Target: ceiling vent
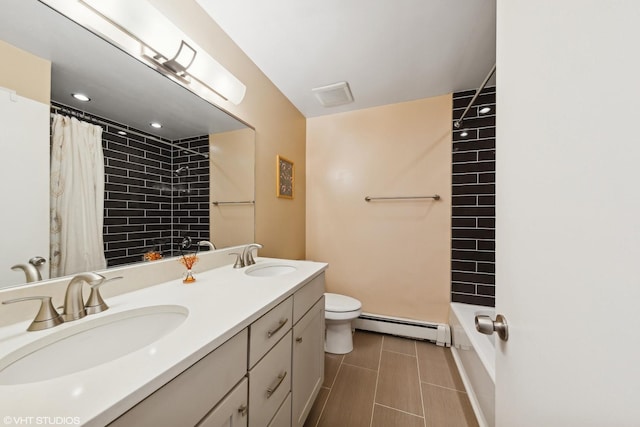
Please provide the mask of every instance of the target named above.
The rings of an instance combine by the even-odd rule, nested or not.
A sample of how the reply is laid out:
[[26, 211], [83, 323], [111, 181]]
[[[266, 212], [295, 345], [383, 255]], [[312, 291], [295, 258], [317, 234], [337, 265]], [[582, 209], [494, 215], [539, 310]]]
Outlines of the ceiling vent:
[[348, 82], [337, 83], [312, 89], [312, 91], [323, 107], [333, 107], [350, 103], [354, 101]]

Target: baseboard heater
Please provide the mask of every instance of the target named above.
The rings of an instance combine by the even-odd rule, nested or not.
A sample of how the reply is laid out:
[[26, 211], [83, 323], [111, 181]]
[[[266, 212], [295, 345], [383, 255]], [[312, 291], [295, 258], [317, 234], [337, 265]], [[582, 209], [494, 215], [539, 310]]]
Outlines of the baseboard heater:
[[353, 325], [356, 329], [412, 338], [431, 341], [440, 346], [450, 347], [451, 343], [451, 339], [450, 328], [448, 324], [441, 324], [387, 316], [366, 313], [362, 313], [358, 318], [354, 320]]

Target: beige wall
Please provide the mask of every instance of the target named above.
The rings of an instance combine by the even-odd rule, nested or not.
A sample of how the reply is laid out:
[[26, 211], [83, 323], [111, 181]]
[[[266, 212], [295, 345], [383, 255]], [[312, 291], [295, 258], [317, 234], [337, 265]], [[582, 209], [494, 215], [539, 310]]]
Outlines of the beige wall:
[[[264, 245], [259, 255], [285, 258], [300, 259], [305, 258], [305, 142], [306, 122], [304, 117], [256, 66], [193, 0], [152, 0], [151, 2], [212, 56], [243, 82], [248, 88], [243, 102], [236, 106], [222, 99], [218, 105], [256, 129], [256, 234], [256, 241]], [[296, 168], [296, 194], [294, 200], [276, 198], [276, 157], [279, 154], [295, 162]]]
[[[451, 175], [451, 125], [452, 97], [447, 95], [439, 97], [308, 119], [307, 125], [307, 258], [328, 263], [327, 290], [352, 296], [362, 301], [364, 312], [446, 323], [450, 298]], [[439, 201], [397, 201], [365, 202], [364, 196], [397, 196], [430, 195], [436, 193], [443, 198]]]
[[46, 104], [50, 104], [51, 80], [51, 65], [50, 61], [40, 58], [0, 40], [0, 53], [4, 66], [0, 67], [0, 87], [8, 88], [15, 91], [18, 95]]
[[[255, 134], [254, 130], [248, 128], [239, 130], [210, 135], [210, 174], [211, 178], [210, 187], [210, 201], [231, 202], [253, 201], [255, 197]], [[211, 224], [211, 241], [219, 248], [252, 243], [254, 239], [254, 204], [221, 204], [211, 206], [210, 214]]]

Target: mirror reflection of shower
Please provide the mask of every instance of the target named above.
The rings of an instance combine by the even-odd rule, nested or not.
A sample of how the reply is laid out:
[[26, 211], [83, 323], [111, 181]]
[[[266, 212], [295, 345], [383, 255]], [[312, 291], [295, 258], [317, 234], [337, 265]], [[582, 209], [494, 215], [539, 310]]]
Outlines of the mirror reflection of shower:
[[189, 174], [189, 166], [181, 166], [174, 170], [173, 173], [175, 177], [176, 181], [176, 185], [174, 186], [174, 190], [179, 194], [184, 195], [188, 195], [191, 193], [189, 185], [189, 182], [187, 178]]
[[175, 170], [174, 173], [176, 176], [180, 176], [186, 173], [188, 173], [189, 167], [187, 166], [182, 166]]

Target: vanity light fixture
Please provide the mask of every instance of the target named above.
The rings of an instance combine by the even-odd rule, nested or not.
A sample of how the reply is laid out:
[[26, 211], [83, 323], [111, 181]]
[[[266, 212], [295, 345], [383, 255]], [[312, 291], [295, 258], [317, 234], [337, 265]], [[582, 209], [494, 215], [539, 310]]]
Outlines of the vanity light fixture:
[[486, 114], [490, 112], [491, 111], [491, 107], [486, 106], [482, 108], [479, 111], [480, 114]]
[[114, 44], [142, 62], [151, 66], [203, 98], [215, 104], [221, 98], [237, 105], [243, 100], [246, 90], [246, 86], [187, 36], [170, 20], [146, 0], [80, 0], [76, 1], [62, 0], [41, 0], [45, 3]]
[[83, 102], [88, 102], [91, 100], [87, 95], [80, 93], [72, 93], [71, 95], [77, 100]]

